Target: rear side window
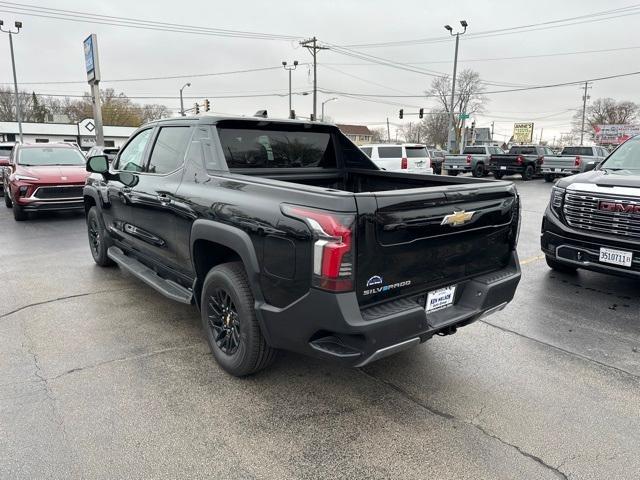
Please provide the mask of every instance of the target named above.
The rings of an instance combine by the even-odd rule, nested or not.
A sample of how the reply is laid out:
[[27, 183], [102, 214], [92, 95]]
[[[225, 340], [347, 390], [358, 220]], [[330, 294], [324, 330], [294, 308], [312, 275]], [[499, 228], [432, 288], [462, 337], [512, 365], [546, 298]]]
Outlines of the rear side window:
[[362, 147], [361, 150], [369, 157], [371, 157], [372, 151], [372, 147]]
[[510, 148], [509, 152], [510, 154], [531, 155], [536, 155], [537, 153], [536, 147], [525, 147], [515, 146]]
[[389, 147], [378, 147], [378, 154], [379, 158], [402, 158], [402, 146], [391, 146]]
[[168, 126], [160, 129], [155, 141], [151, 154], [148, 169], [148, 173], [163, 174], [172, 172], [178, 168], [183, 162], [186, 149], [189, 140], [191, 128], [188, 126]]
[[480, 155], [485, 154], [485, 148], [483, 147], [466, 147], [464, 150], [463, 154]]
[[336, 168], [337, 164], [331, 134], [326, 132], [294, 131], [259, 129], [236, 129], [222, 127], [218, 129], [220, 140], [227, 164], [230, 169], [251, 168]]
[[425, 147], [405, 147], [406, 151], [407, 158], [426, 158], [429, 156]]

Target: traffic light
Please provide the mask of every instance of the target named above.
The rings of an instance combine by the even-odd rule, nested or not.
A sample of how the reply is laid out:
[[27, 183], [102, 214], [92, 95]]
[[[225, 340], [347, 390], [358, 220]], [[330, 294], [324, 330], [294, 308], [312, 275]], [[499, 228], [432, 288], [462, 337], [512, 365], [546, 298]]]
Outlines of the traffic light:
[[203, 103], [204, 103], [203, 107], [205, 112], [209, 112], [210, 110], [210, 103], [208, 99], [205, 99]]
[[422, 119], [423, 119], [424, 115], [424, 108], [420, 108], [419, 111], [419, 118]]
[[200, 113], [199, 103], [195, 103], [194, 110], [196, 115]]
[[399, 112], [399, 119], [403, 119], [403, 109], [400, 109]]

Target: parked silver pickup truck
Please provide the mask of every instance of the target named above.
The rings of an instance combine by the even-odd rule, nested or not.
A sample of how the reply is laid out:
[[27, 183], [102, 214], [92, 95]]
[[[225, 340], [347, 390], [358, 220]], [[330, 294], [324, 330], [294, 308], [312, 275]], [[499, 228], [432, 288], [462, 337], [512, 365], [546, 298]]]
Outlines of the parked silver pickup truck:
[[488, 174], [489, 159], [492, 154], [503, 154], [503, 150], [495, 146], [479, 145], [481, 146], [469, 146], [465, 147], [461, 155], [446, 155], [443, 169], [447, 171], [448, 175], [455, 176], [462, 172], [472, 172], [474, 177], [482, 177]]
[[609, 153], [602, 147], [596, 146], [569, 146], [564, 148], [558, 156], [545, 156], [543, 162], [541, 171], [546, 182], [553, 182], [555, 178], [568, 176], [593, 170]]

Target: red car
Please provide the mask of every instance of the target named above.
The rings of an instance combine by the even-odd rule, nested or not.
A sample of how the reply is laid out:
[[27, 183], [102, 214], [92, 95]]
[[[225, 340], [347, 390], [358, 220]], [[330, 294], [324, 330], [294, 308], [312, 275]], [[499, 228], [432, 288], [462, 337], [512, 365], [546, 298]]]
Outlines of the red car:
[[13, 148], [16, 143], [0, 143], [0, 192], [2, 192], [4, 187], [3, 184], [3, 177], [4, 168], [9, 166], [9, 159]]
[[69, 144], [60, 143], [43, 145], [39, 144], [16, 145], [12, 151], [8, 167], [5, 167], [4, 178], [5, 204], [8, 208], [12, 208], [15, 220], [19, 221], [26, 220], [28, 212], [83, 209], [83, 187], [88, 174], [85, 168], [85, 158], [77, 147]]

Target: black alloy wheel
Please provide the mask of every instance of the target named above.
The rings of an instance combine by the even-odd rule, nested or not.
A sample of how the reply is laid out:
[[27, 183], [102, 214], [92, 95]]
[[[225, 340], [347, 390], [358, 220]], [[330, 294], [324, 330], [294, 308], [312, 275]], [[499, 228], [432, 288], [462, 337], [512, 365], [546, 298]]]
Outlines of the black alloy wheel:
[[240, 341], [240, 323], [237, 310], [230, 294], [223, 289], [217, 289], [209, 296], [206, 308], [207, 308], [208, 327], [217, 347], [225, 354], [230, 356], [236, 353], [239, 347]]
[[532, 179], [533, 178], [535, 173], [535, 169], [533, 165], [529, 164], [530, 165], [525, 166], [524, 170], [522, 174], [522, 177], [524, 181], [528, 181]]
[[100, 214], [96, 206], [92, 206], [87, 214], [87, 229], [90, 251], [95, 263], [100, 266], [105, 267], [114, 265], [114, 262], [108, 256], [108, 249], [113, 243], [101, 219]]

